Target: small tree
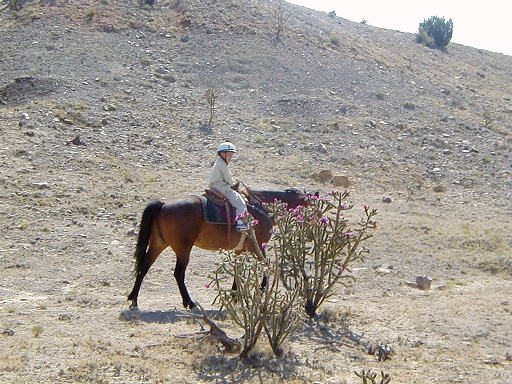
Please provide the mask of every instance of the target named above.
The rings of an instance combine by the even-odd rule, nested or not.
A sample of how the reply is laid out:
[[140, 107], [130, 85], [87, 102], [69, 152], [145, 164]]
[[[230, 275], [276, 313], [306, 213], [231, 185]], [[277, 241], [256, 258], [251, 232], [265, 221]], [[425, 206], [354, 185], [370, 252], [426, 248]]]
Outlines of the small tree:
[[209, 115], [208, 128], [211, 128], [215, 112], [215, 106], [216, 96], [213, 88], [210, 88], [206, 91], [205, 96], [206, 100], [209, 106]]
[[[417, 41], [423, 43], [428, 46], [434, 46], [432, 47], [442, 48], [446, 47], [449, 43], [452, 37], [453, 31], [453, 24], [452, 19], [445, 21], [444, 17], [440, 18], [436, 16], [433, 16], [419, 24], [419, 28], [418, 33], [416, 36]], [[425, 37], [428, 36], [433, 40], [433, 42]]]
[[274, 10], [274, 14], [276, 18], [277, 23], [277, 27], [276, 34], [274, 40], [276, 42], [280, 42], [281, 40], [281, 35], [285, 25], [291, 15], [284, 11], [282, 7], [280, 6]]

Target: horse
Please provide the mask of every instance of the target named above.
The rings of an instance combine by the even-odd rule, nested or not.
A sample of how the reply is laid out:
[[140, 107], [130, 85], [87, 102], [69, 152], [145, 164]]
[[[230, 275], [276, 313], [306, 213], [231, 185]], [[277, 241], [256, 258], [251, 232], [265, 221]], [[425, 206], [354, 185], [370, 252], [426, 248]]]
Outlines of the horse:
[[[243, 234], [239, 233], [228, 235], [227, 224], [213, 224], [205, 221], [203, 205], [200, 198], [196, 195], [175, 196], [166, 201], [154, 201], [148, 204], [142, 214], [139, 232], [134, 254], [135, 262], [134, 272], [135, 282], [132, 290], [128, 297], [131, 302], [130, 308], [134, 309], [138, 307], [138, 296], [143, 279], [160, 254], [169, 246], [176, 254], [176, 262], [174, 274], [182, 299], [185, 308], [194, 308], [197, 304], [191, 299], [185, 284], [185, 273], [193, 246], [208, 250], [216, 251], [220, 249], [230, 250], [236, 248]], [[308, 204], [309, 195], [296, 189], [288, 189], [284, 191], [252, 190], [247, 188], [243, 191], [248, 197], [248, 212], [259, 222], [254, 227], [256, 242], [263, 254], [264, 252], [262, 244], [269, 242], [274, 221], [267, 213], [262, 203], [270, 203], [277, 200], [287, 204], [289, 209]], [[243, 243], [241, 251], [256, 253], [255, 243], [248, 236]]]

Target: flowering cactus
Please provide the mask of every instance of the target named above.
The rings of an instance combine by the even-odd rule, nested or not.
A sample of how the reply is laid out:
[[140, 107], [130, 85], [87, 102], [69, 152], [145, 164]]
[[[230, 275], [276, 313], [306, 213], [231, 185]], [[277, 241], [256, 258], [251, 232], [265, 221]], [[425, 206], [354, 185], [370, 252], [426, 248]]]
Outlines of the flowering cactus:
[[364, 205], [365, 217], [354, 230], [349, 228], [348, 221], [344, 216], [342, 212], [353, 208], [352, 204], [347, 203], [348, 192], [334, 192], [329, 193], [326, 198], [313, 197], [308, 206], [301, 206], [288, 211], [283, 204], [276, 202], [269, 208], [276, 219], [277, 227], [273, 237], [280, 264], [281, 276], [286, 287], [300, 290], [305, 302], [306, 313], [311, 317], [315, 315], [318, 308], [332, 293], [333, 286], [338, 282], [345, 284], [343, 280], [354, 279], [350, 274], [349, 264], [355, 260], [362, 259], [367, 250], [359, 246], [370, 237], [369, 230], [376, 227], [376, 223], [372, 219], [377, 212]]

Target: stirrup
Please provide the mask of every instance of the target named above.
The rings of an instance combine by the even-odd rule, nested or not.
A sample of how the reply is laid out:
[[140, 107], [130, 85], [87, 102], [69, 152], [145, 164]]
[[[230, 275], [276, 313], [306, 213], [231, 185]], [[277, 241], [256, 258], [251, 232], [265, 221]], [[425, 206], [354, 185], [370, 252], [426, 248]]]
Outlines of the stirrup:
[[236, 225], [236, 229], [238, 232], [242, 232], [248, 230], [248, 228], [247, 224], [243, 223], [240, 223]]

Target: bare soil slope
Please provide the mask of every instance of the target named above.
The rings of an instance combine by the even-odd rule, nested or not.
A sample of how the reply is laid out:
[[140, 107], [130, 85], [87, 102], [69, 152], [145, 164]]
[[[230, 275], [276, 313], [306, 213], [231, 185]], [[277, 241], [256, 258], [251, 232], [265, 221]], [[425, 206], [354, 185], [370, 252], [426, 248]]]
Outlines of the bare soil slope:
[[[363, 25], [275, 1], [158, 1], [151, 9], [119, 1], [40, 1], [25, 2], [19, 12], [0, 11], [0, 160], [1, 164], [0, 235], [0, 381], [12, 383], [70, 382], [127, 383], [271, 382], [304, 383], [361, 383], [353, 371], [369, 370], [390, 372], [393, 383], [512, 383], [511, 273], [512, 57], [452, 44], [444, 52], [417, 45], [413, 35]], [[322, 321], [302, 324], [286, 345], [286, 356], [275, 360], [264, 345], [247, 365], [198, 332], [202, 329], [183, 309], [173, 276], [174, 254], [167, 250], [153, 266], [142, 287], [139, 313], [129, 312], [126, 296], [132, 285], [132, 253], [142, 209], [153, 199], [203, 190], [219, 141], [232, 140], [241, 150], [231, 168], [250, 187], [278, 189], [297, 187], [325, 192], [334, 189], [331, 181], [321, 182], [310, 176], [323, 168], [348, 177], [356, 210], [364, 203], [379, 209], [377, 232], [367, 244], [372, 253], [355, 269], [356, 283], [348, 289], [340, 287], [325, 306]], [[220, 255], [194, 248], [186, 279], [192, 297], [213, 313], [215, 293], [205, 287]], [[381, 363], [366, 351], [368, 345], [391, 345], [392, 359]], [[424, 274], [434, 279], [430, 291], [420, 291], [404, 283]], [[210, 87], [216, 91], [216, 111], [211, 128], [205, 93]], [[276, 39], [278, 7], [289, 17], [280, 39]], [[242, 334], [227, 320], [219, 323], [232, 337]]]

